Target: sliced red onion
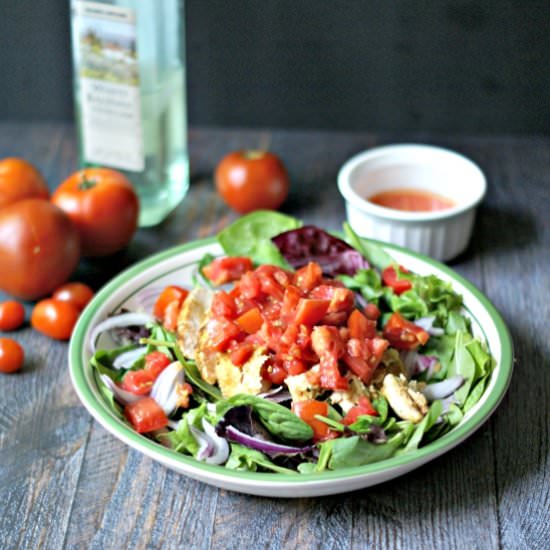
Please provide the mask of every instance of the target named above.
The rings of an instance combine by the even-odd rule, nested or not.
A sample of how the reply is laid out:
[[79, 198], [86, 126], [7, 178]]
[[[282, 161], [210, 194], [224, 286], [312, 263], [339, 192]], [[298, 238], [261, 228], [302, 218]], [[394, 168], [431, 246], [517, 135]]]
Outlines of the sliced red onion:
[[225, 428], [225, 433], [229, 439], [245, 446], [262, 452], [271, 456], [282, 454], [293, 455], [303, 453], [312, 450], [312, 446], [296, 447], [281, 444], [251, 436], [241, 431], [230, 425]]
[[217, 435], [213, 426], [203, 418], [202, 420], [203, 432], [191, 425], [189, 426], [192, 433], [199, 445], [199, 449], [195, 456], [197, 459], [210, 464], [222, 464], [226, 462], [229, 455], [229, 446], [227, 441], [223, 438]]
[[457, 389], [461, 387], [464, 382], [464, 378], [460, 375], [456, 375], [456, 376], [449, 378], [437, 383], [427, 385], [422, 391], [422, 392], [428, 401], [433, 401], [438, 399], [442, 399], [449, 396], [454, 393]]
[[168, 417], [179, 407], [181, 397], [181, 388], [185, 381], [184, 368], [179, 361], [174, 361], [165, 368], [160, 374], [154, 383], [150, 395], [163, 410]]
[[273, 402], [278, 403], [286, 401], [291, 399], [291, 395], [289, 391], [285, 390], [283, 386], [279, 386], [265, 393], [258, 394], [258, 396]]
[[444, 334], [444, 329], [440, 327], [434, 327], [433, 324], [436, 318], [435, 316], [429, 316], [423, 317], [418, 319], [413, 322], [431, 335], [434, 336], [440, 336]]
[[113, 362], [113, 367], [116, 369], [120, 369], [122, 368], [127, 369], [131, 367], [141, 356], [145, 355], [147, 348], [146, 346], [143, 346], [127, 351], [117, 356]]
[[447, 412], [449, 411], [450, 405], [455, 404], [459, 403], [458, 402], [453, 393], [449, 396], [445, 398], [441, 399], [442, 407], [441, 415], [442, 413], [442, 415]]
[[434, 356], [428, 356], [420, 354], [413, 350], [411, 351], [401, 352], [401, 358], [409, 378], [413, 377], [423, 372], [427, 371], [427, 379], [429, 380], [433, 376], [435, 367], [438, 363], [438, 358]]
[[115, 398], [120, 404], [124, 406], [130, 403], [136, 402], [144, 396], [136, 395], [123, 389], [114, 382], [109, 376], [105, 374], [101, 374], [100, 378], [105, 385], [113, 394]]
[[178, 429], [179, 424], [181, 420], [178, 420], [168, 419], [168, 427], [175, 431], [176, 430]]
[[109, 317], [95, 326], [91, 333], [89, 343], [90, 349], [92, 353], [95, 353], [96, 347], [96, 341], [100, 334], [108, 330], [119, 327], [143, 325], [155, 321], [151, 315], [144, 313], [139, 313], [131, 312], [129, 313], [124, 313], [110, 317]]
[[145, 311], [151, 311], [159, 296], [164, 289], [164, 287], [160, 286], [147, 287], [139, 292], [135, 297], [135, 300], [139, 308], [140, 307]]

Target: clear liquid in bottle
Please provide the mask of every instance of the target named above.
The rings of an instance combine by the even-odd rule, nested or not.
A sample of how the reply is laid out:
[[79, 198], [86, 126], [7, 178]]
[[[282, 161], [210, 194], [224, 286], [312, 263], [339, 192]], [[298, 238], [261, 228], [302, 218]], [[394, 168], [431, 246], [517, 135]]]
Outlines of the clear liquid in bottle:
[[124, 173], [133, 184], [140, 200], [139, 226], [152, 226], [163, 220], [185, 196], [189, 183], [184, 59], [183, 54], [184, 33], [182, 0], [117, 0], [89, 2], [84, 0], [72, 0], [72, 35], [76, 113], [82, 166], [102, 166], [114, 168]]

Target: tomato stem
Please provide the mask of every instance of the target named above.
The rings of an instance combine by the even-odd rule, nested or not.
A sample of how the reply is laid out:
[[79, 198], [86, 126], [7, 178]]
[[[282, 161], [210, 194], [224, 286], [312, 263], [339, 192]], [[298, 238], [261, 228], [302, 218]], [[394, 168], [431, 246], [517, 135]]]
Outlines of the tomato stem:
[[96, 180], [92, 178], [88, 178], [85, 171], [81, 171], [81, 180], [78, 185], [78, 189], [81, 190], [86, 190], [92, 188], [97, 184]]
[[265, 151], [263, 150], [247, 150], [243, 152], [243, 156], [245, 159], [252, 160], [256, 160], [261, 158], [265, 155]]

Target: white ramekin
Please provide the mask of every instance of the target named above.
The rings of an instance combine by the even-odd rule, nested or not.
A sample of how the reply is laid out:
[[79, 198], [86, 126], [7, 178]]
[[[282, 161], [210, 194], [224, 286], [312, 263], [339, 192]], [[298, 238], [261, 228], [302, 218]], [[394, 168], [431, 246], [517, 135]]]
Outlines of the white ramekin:
[[[486, 190], [486, 179], [479, 167], [469, 159], [455, 152], [434, 146], [411, 144], [401, 144], [374, 148], [354, 156], [343, 165], [338, 174], [338, 187], [346, 202], [347, 218], [352, 228], [361, 236], [400, 245], [439, 260], [450, 260], [465, 249], [471, 236], [475, 214], [475, 208], [484, 197]], [[367, 197], [386, 190], [407, 188], [429, 191], [448, 198], [455, 203], [453, 207], [444, 210], [429, 212], [409, 212], [382, 207], [368, 201]]]

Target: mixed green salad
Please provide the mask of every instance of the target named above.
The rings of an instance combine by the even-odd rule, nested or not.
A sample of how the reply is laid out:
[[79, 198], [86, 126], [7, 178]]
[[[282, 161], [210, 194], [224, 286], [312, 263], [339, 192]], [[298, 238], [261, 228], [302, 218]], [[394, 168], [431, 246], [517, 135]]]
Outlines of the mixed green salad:
[[[115, 311], [91, 331], [91, 362], [102, 396], [115, 415], [138, 432], [178, 452], [227, 469], [298, 474], [365, 465], [416, 450], [452, 430], [483, 395], [495, 363], [484, 342], [474, 336], [460, 297], [450, 284], [433, 275], [419, 275], [398, 264], [381, 246], [360, 238], [344, 223], [343, 239], [279, 213], [262, 211], [243, 216], [216, 236], [224, 256], [206, 255], [197, 265], [192, 288], [171, 285], [154, 296], [154, 307], [139, 311]], [[116, 342], [105, 350], [97, 342]]]

